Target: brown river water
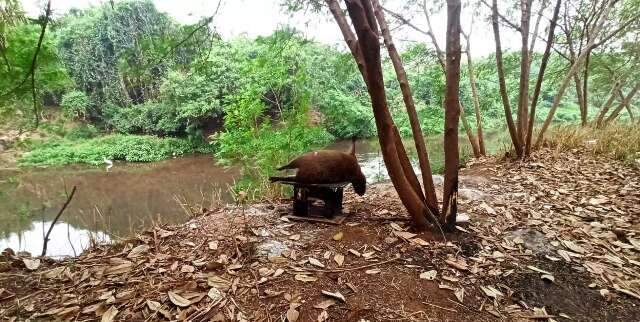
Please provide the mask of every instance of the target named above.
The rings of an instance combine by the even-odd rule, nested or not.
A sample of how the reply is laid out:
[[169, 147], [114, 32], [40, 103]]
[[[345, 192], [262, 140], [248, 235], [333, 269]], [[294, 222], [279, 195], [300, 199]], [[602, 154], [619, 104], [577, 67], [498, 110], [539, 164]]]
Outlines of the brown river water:
[[[77, 186], [77, 192], [67, 209], [51, 233], [47, 254], [51, 256], [75, 256], [90, 245], [92, 241], [107, 242], [117, 237], [133, 236], [135, 232], [158, 223], [176, 224], [186, 221], [188, 215], [180, 203], [202, 204], [206, 207], [213, 200], [232, 202], [229, 189], [239, 177], [239, 168], [218, 166], [211, 155], [190, 155], [153, 163], [134, 163], [116, 162], [110, 169], [80, 165], [43, 169], [0, 170], [0, 250], [9, 247], [17, 251], [27, 251], [35, 255], [41, 252], [44, 234], [66, 198], [65, 187], [70, 191], [72, 186]], [[388, 179], [377, 140], [362, 140], [357, 145], [358, 159], [369, 183]], [[442, 164], [442, 136], [428, 140], [432, 164]], [[338, 141], [327, 147], [331, 149], [348, 150], [350, 141]], [[464, 152], [469, 149], [463, 145]], [[406, 144], [409, 150], [412, 144]]]

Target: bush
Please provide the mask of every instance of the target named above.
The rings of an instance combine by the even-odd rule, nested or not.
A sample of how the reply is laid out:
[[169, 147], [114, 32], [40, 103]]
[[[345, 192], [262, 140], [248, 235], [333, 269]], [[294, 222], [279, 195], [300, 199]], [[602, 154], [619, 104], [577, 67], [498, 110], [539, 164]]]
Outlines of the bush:
[[90, 102], [88, 97], [85, 93], [80, 91], [74, 90], [63, 95], [61, 105], [64, 114], [68, 117], [79, 118], [83, 118], [87, 116]]
[[89, 139], [97, 137], [99, 134], [99, 130], [94, 126], [90, 124], [81, 124], [71, 129], [66, 133], [65, 138], [71, 140]]
[[353, 137], [364, 138], [372, 136], [375, 132], [372, 109], [358, 100], [358, 98], [352, 95], [347, 95], [340, 91], [336, 90], [332, 90], [325, 93], [319, 108], [325, 117], [324, 125], [328, 132], [337, 138], [349, 138]]
[[118, 135], [110, 135], [103, 137], [79, 141], [66, 139], [50, 140], [33, 146], [33, 150], [25, 154], [19, 161], [20, 166], [56, 166], [77, 163], [83, 163], [95, 165], [103, 164], [105, 159], [135, 162], [146, 162], [157, 161], [195, 151], [200, 151], [201, 147], [192, 145], [188, 140], [173, 138], [160, 138], [152, 136]]

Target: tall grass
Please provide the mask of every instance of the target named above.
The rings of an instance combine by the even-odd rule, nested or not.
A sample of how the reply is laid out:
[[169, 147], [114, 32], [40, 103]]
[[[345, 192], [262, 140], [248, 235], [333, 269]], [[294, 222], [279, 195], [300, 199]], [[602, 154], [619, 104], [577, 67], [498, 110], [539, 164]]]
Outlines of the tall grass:
[[634, 160], [640, 158], [640, 128], [637, 124], [623, 123], [613, 123], [603, 128], [599, 129], [591, 127], [581, 127], [577, 125], [560, 125], [553, 127], [547, 137], [547, 141], [552, 146], [559, 150], [566, 150], [582, 148], [594, 154], [603, 155], [632, 164]]

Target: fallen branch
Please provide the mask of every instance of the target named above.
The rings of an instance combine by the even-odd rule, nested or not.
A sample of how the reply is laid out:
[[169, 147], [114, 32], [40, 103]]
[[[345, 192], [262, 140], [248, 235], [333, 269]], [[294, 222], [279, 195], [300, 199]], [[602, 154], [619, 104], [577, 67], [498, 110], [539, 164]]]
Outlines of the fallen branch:
[[70, 196], [69, 194], [66, 201], [63, 205], [52, 222], [44, 238], [43, 249], [41, 255], [43, 258], [46, 254], [50, 233], [51, 233], [53, 228], [73, 198], [76, 191], [77, 186], [73, 186]]
[[423, 304], [438, 308], [446, 311], [455, 312], [457, 313], [458, 311], [454, 309], [448, 308], [433, 304], [426, 302], [422, 302]]
[[332, 273], [342, 272], [349, 271], [353, 271], [362, 269], [381, 265], [389, 263], [397, 260], [401, 258], [400, 257], [396, 257], [389, 260], [374, 263], [357, 267], [338, 269], [325, 270], [319, 269], [305, 269], [305, 271], [317, 272]]

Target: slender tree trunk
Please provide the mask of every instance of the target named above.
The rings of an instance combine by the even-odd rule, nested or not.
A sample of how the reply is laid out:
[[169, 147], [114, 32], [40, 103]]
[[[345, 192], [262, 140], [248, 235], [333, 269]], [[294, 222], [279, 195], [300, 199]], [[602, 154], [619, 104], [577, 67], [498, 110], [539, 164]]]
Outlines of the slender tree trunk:
[[574, 74], [577, 72], [578, 68], [582, 63], [586, 56], [587, 52], [593, 48], [595, 41], [595, 39], [598, 35], [604, 23], [608, 18], [610, 10], [615, 2], [609, 2], [603, 10], [602, 15], [593, 30], [592, 36], [586, 45], [584, 50], [578, 57], [571, 67], [567, 74], [561, 83], [555, 96], [549, 112], [538, 135], [535, 146], [539, 146], [542, 142], [546, 131], [550, 125], [555, 115], [557, 109], [567, 87]]
[[618, 117], [620, 112], [624, 109], [624, 107], [628, 105], [640, 89], [640, 82], [638, 82], [629, 93], [612, 112], [609, 116], [605, 121], [605, 126], [613, 121]]
[[[469, 75], [469, 84], [471, 88], [471, 98], [473, 102], [473, 109], [475, 113], [476, 117], [476, 128], [478, 135], [478, 148], [480, 155], [487, 155], [487, 152], [484, 146], [484, 137], [482, 133], [482, 114], [480, 111], [480, 101], [478, 98], [478, 89], [476, 85], [476, 78], [473, 66], [473, 60], [471, 57], [471, 43], [469, 40], [474, 29], [469, 30], [469, 35], [465, 35], [462, 31], [461, 34], [465, 39], [467, 43], [467, 48], [466, 52], [467, 58], [467, 68]], [[471, 21], [472, 28], [473, 28], [473, 17]], [[461, 112], [461, 116], [464, 120], [464, 116]]]
[[589, 106], [588, 99], [588, 85], [589, 73], [590, 59], [592, 48], [589, 48], [586, 55], [583, 74], [582, 94], [583, 104], [582, 110], [583, 112], [581, 120], [582, 127], [587, 126], [588, 122], [588, 110]]
[[576, 96], [577, 98], [580, 111], [581, 125], [584, 121], [586, 116], [585, 117], [584, 104], [584, 100], [582, 87], [582, 83], [579, 77], [577, 72], [573, 74], [573, 79], [575, 84], [576, 92]]
[[459, 159], [458, 136], [458, 125], [460, 113], [459, 89], [461, 49], [460, 42], [460, 18], [461, 4], [460, 0], [447, 0], [447, 18], [446, 55], [446, 78], [445, 101], [445, 131], [444, 136], [445, 158], [444, 192], [443, 197], [442, 220], [446, 229], [453, 230], [455, 227], [457, 211], [458, 177]]
[[511, 140], [517, 155], [520, 158], [523, 154], [521, 142], [519, 138], [513, 118], [509, 98], [507, 92], [505, 78], [502, 53], [501, 44], [501, 40], [499, 30], [497, 0], [493, 0], [492, 5], [492, 21], [496, 50], [496, 62], [499, 82], [500, 92], [503, 104], [506, 120], [511, 138]]
[[415, 193], [423, 200], [425, 198], [421, 188], [420, 183], [414, 171], [410, 160], [408, 156], [403, 143], [402, 138], [396, 126], [393, 126], [395, 144], [402, 168], [404, 174]]
[[526, 138], [525, 151], [525, 157], [529, 156], [531, 151], [532, 139], [534, 132], [534, 128], [536, 113], [536, 109], [546, 69], [550, 55], [556, 28], [558, 18], [562, 0], [557, 0], [552, 19], [551, 18], [545, 50], [543, 54], [532, 99]]
[[[427, 1], [423, 0], [422, 7], [423, 12], [427, 21], [428, 29], [427, 34], [433, 43], [436, 50], [436, 54], [439, 62], [441, 66], [443, 73], [447, 74], [446, 73], [445, 58], [444, 60], [443, 53], [433, 32], [430, 15], [427, 9], [426, 5]], [[475, 158], [481, 157], [480, 149], [471, 129], [469, 122], [466, 120], [463, 106], [460, 104], [459, 108], [460, 110], [461, 116], [463, 119], [463, 127], [470, 143]]]
[[383, 39], [393, 65], [402, 94], [404, 103], [408, 114], [413, 137], [415, 144], [423, 180], [425, 196], [428, 207], [436, 214], [438, 210], [438, 206], [429, 158], [422, 131], [415, 106], [407, 76], [402, 63], [401, 58], [396, 48], [392, 38], [383, 12], [378, 0], [373, 0], [374, 10], [382, 33]]
[[394, 125], [388, 107], [386, 97], [381, 65], [380, 50], [376, 20], [371, 3], [366, 0], [346, 0], [347, 9], [358, 38], [358, 42], [366, 71], [367, 79], [366, 83], [371, 100], [383, 158], [391, 180], [403, 204], [412, 218], [416, 227], [420, 229], [426, 228], [428, 224], [427, 217], [428, 209], [423, 201], [412, 188], [404, 173], [395, 142]]
[[[459, 119], [462, 119], [463, 127], [470, 143], [475, 158], [478, 158], [482, 156], [481, 150], [480, 150], [478, 141], [474, 135], [468, 120], [466, 116], [466, 111], [465, 113], [464, 107], [460, 101], [459, 107], [460, 111]], [[446, 96], [445, 98], [445, 109], [446, 107]]]
[[521, 54], [520, 71], [519, 94], [518, 107], [517, 130], [519, 138], [519, 142], [526, 142], [525, 132], [528, 124], [528, 105], [529, 93], [528, 89], [529, 85], [529, 36], [531, 8], [532, 0], [521, 0]]
[[631, 108], [630, 104], [627, 104], [626, 107], [626, 109], [629, 115], [630, 120], [632, 124], [635, 123], [635, 117]]
[[467, 63], [469, 78], [470, 85], [472, 94], [472, 99], [475, 113], [476, 121], [477, 134], [479, 153], [484, 156], [486, 153], [484, 142], [482, 124], [482, 120], [480, 107], [477, 89], [475, 76], [473, 62], [471, 54], [470, 39], [470, 34], [469, 36], [465, 36], [466, 40], [466, 49]]
[[344, 39], [352, 54], [352, 55], [356, 61], [359, 70], [363, 76], [365, 83], [367, 80], [363, 57], [360, 51], [360, 48], [356, 36], [353, 32], [337, 0], [325, 0], [325, 2], [329, 8], [334, 18], [340, 29]]
[[624, 98], [621, 89], [625, 83], [625, 78], [623, 77], [617, 81], [613, 87], [607, 100], [603, 104], [600, 108], [597, 116], [593, 123], [597, 129], [603, 125], [604, 118], [618, 95], [619, 95], [621, 100]]

